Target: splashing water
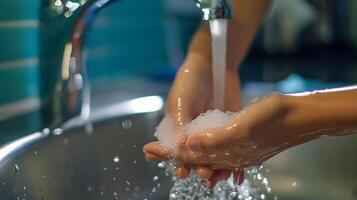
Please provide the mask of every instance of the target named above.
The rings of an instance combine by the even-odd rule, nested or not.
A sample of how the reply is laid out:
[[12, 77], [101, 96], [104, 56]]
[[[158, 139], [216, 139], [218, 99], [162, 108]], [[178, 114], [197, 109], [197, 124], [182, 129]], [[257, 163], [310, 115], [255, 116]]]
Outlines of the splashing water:
[[[172, 200], [178, 200], [193, 199], [202, 200], [200, 199], [209, 200], [250, 200], [273, 199], [272, 190], [269, 183], [267, 178], [262, 172], [263, 166], [258, 167], [252, 167], [245, 170], [245, 180], [241, 185], [237, 185], [233, 183], [232, 177], [226, 181], [219, 181], [213, 189], [208, 188], [209, 184], [210, 183], [206, 181], [199, 178], [195, 173], [191, 173], [189, 177], [183, 180], [175, 177], [173, 177], [174, 185], [171, 189], [169, 199]], [[274, 199], [278, 199], [275, 196]]]

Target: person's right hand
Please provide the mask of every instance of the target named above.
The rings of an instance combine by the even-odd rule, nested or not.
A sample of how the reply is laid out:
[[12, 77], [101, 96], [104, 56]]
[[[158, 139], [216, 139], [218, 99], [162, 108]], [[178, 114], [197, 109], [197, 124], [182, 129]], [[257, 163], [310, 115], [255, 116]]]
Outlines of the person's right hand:
[[[177, 74], [174, 82], [169, 94], [167, 105], [168, 112], [170, 113], [177, 128], [189, 122], [200, 114], [203, 113], [212, 108], [213, 99], [212, 92], [212, 77], [211, 64], [204, 59], [191, 55], [180, 68]], [[241, 107], [239, 81], [238, 75], [236, 70], [231, 69], [226, 71], [225, 83], [226, 87], [225, 96], [225, 111], [239, 111]], [[211, 179], [209, 180], [214, 183], [219, 179], [227, 179], [232, 172], [228, 170], [218, 170], [214, 172], [211, 168], [203, 166], [193, 166], [200, 177], [207, 179]], [[176, 172], [179, 178], [184, 178], [188, 176], [190, 168], [182, 165], [177, 167]], [[144, 147], [144, 150], [154, 146], [149, 144]], [[180, 144], [185, 145], [185, 137], [183, 137]], [[150, 154], [146, 154], [149, 160], [156, 160], [154, 159], [150, 159]]]

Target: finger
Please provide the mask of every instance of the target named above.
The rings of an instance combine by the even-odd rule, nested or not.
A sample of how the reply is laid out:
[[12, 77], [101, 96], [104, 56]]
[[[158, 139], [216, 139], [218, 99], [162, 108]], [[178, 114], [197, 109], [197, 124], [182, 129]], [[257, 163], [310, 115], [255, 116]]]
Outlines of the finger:
[[213, 175], [213, 171], [210, 167], [206, 166], [199, 166], [195, 167], [195, 170], [199, 177], [203, 178], [201, 179], [209, 180], [212, 175]]
[[186, 148], [192, 151], [196, 151], [200, 152], [207, 151], [214, 151], [218, 148], [225, 144], [227, 144], [231, 142], [231, 135], [232, 137], [231, 131], [227, 131], [222, 129], [213, 129], [208, 132], [204, 133], [197, 133], [191, 134], [187, 137], [186, 142]]
[[144, 145], [143, 149], [144, 153], [147, 153], [155, 155], [159, 157], [169, 157], [169, 156], [168, 152], [164, 151], [161, 147], [159, 143], [160, 142], [150, 142], [152, 143], [147, 143], [149, 144]]
[[219, 180], [225, 180], [229, 178], [230, 177], [232, 172], [230, 171], [232, 170], [217, 170], [217, 176]]
[[158, 161], [167, 160], [167, 158], [158, 156], [153, 154], [147, 153], [145, 155], [145, 159], [148, 161]]
[[184, 166], [178, 166], [176, 169], [176, 174], [179, 178], [183, 179], [187, 178], [190, 172], [190, 168], [186, 166], [182, 165]]

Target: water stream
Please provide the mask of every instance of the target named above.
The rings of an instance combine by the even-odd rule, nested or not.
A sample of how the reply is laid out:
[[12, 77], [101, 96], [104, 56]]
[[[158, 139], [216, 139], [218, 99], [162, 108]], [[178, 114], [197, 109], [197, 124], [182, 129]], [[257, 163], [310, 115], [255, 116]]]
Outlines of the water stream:
[[216, 19], [209, 22], [211, 35], [212, 60], [213, 92], [213, 100], [214, 108], [224, 111], [225, 91], [225, 80], [226, 62], [226, 58], [227, 40], [226, 42], [227, 34], [227, 19]]

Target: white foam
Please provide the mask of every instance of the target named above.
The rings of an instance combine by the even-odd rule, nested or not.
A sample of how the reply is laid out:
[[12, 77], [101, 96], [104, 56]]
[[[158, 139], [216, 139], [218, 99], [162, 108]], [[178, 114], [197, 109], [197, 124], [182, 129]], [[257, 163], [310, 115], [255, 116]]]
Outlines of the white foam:
[[159, 124], [156, 129], [155, 136], [159, 141], [161, 146], [164, 150], [172, 152], [174, 154], [176, 154], [177, 145], [177, 141], [181, 133], [178, 130], [175, 126], [173, 122], [172, 118], [170, 114], [166, 114], [165, 116]]
[[160, 123], [156, 130], [155, 135], [158, 139], [163, 149], [171, 152], [176, 155], [177, 149], [177, 145], [179, 137], [183, 134], [192, 134], [200, 132], [207, 129], [221, 128], [227, 125], [235, 117], [240, 113], [228, 112], [223, 112], [217, 109], [214, 110], [210, 110], [200, 115], [189, 123], [185, 124], [182, 128], [178, 129], [175, 127], [172, 119], [170, 114], [166, 114], [162, 121]]

